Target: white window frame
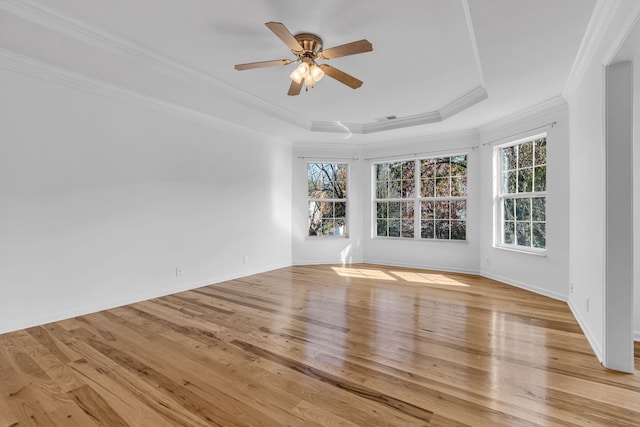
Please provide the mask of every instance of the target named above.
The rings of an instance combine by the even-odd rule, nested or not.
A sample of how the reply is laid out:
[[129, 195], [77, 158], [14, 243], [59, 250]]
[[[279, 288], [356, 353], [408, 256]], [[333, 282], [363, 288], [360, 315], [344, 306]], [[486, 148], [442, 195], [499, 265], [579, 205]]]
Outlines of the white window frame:
[[[307, 239], [316, 239], [349, 238], [349, 233], [351, 225], [350, 216], [349, 201], [351, 172], [350, 169], [350, 163], [345, 161], [307, 161], [305, 164], [307, 187], [307, 195], [306, 199], [307, 205], [307, 229], [305, 234]], [[345, 184], [346, 188], [346, 198], [341, 199], [335, 198], [316, 198], [310, 197], [308, 188], [309, 182], [309, 165], [313, 164], [321, 164], [346, 165], [346, 171], [347, 175]], [[331, 234], [309, 235], [309, 230], [310, 226], [309, 221], [309, 204], [319, 202], [345, 203], [345, 210], [344, 225], [345, 231], [341, 234]]]
[[[372, 163], [371, 173], [372, 191], [372, 195], [371, 216], [372, 220], [371, 235], [373, 239], [379, 239], [384, 240], [391, 239], [409, 241], [444, 242], [468, 242], [468, 220], [466, 214], [468, 211], [468, 200], [469, 196], [468, 189], [468, 172], [469, 152], [454, 152], [449, 153], [436, 154], [410, 158], [382, 160]], [[421, 163], [424, 160], [443, 158], [455, 158], [453, 157], [465, 156], [467, 164], [467, 171], [466, 176], [467, 180], [466, 189], [466, 194], [463, 196], [446, 196], [422, 197], [421, 192], [422, 178], [420, 169]], [[430, 238], [422, 237], [421, 231], [422, 223], [421, 209], [423, 203], [430, 201], [440, 201], [454, 202], [458, 200], [465, 200], [465, 215], [464, 219], [465, 227], [465, 239], [439, 238], [434, 237]], [[377, 177], [376, 175], [377, 165], [388, 163], [393, 163], [410, 162], [414, 162], [414, 196], [410, 198], [404, 198], [400, 197], [392, 198], [377, 198]], [[413, 237], [393, 236], [379, 236], [377, 232], [377, 204], [381, 202], [401, 202], [413, 204]], [[399, 226], [401, 227], [400, 234], [402, 234], [402, 218]], [[451, 216], [449, 216], [449, 221], [452, 221]], [[451, 236], [451, 229], [448, 234]]]
[[[496, 145], [493, 152], [494, 158], [495, 181], [494, 192], [494, 211], [496, 220], [494, 222], [494, 247], [502, 249], [539, 255], [546, 255], [548, 247], [548, 241], [546, 231], [548, 220], [547, 210], [548, 170], [548, 150], [545, 158], [545, 191], [539, 191], [532, 190], [527, 192], [507, 193], [503, 193], [503, 165], [501, 153], [503, 149], [523, 144], [527, 142], [534, 141], [544, 138], [548, 141], [547, 133], [541, 133], [511, 141], [504, 144]], [[527, 246], [517, 244], [517, 233], [514, 229], [514, 243], [504, 243], [503, 239], [505, 231], [504, 228], [505, 223], [504, 200], [508, 199], [518, 200], [519, 199], [545, 198], [545, 220], [543, 221], [545, 225], [545, 248], [533, 247], [533, 235], [530, 239], [531, 243]], [[543, 222], [541, 221], [533, 221], [533, 216], [529, 223], [532, 228], [534, 222]], [[533, 166], [535, 169], [535, 152], [534, 150]], [[520, 171], [519, 164], [516, 170]], [[514, 223], [517, 222], [514, 218]]]

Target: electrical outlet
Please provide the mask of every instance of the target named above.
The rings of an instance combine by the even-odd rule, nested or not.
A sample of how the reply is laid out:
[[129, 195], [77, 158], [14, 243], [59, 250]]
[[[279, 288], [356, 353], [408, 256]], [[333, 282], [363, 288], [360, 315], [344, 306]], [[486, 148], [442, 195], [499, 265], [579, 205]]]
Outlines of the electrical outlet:
[[490, 257], [486, 257], [485, 260], [486, 265], [490, 265], [491, 264], [491, 260]]
[[570, 283], [569, 288], [570, 294], [573, 294], [574, 288], [574, 287], [573, 283]]
[[179, 267], [178, 266], [175, 270], [176, 277], [178, 277], [182, 276], [182, 269]]
[[244, 256], [243, 259], [243, 264], [248, 264], [249, 260], [249, 257], [248, 256]]
[[586, 299], [586, 311], [589, 312], [590, 310], [590, 305], [589, 296], [587, 296]]

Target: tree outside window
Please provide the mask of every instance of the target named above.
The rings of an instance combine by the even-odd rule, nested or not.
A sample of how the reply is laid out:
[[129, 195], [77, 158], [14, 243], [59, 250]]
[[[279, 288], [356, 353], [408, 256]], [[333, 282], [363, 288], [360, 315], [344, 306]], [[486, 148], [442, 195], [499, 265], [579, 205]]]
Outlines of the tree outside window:
[[348, 165], [344, 163], [308, 163], [308, 204], [309, 208], [308, 231], [308, 236], [347, 236], [347, 193]]
[[546, 136], [540, 136], [524, 141], [498, 147], [498, 163], [500, 180], [499, 187], [499, 211], [500, 215], [499, 246], [539, 251], [546, 249], [546, 180], [547, 160], [546, 149], [547, 145]]
[[377, 237], [413, 238], [441, 240], [466, 240], [467, 155], [451, 156], [374, 164], [375, 184], [375, 199], [374, 203], [375, 225], [375, 233]]

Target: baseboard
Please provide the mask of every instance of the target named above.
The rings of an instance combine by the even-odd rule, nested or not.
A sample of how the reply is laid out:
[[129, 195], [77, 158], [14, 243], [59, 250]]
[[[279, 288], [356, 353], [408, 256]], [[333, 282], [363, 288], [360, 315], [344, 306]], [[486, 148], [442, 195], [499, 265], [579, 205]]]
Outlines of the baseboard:
[[502, 282], [506, 284], [526, 290], [545, 296], [558, 300], [566, 302], [568, 301], [568, 296], [560, 293], [549, 291], [549, 290], [530, 285], [530, 284], [510, 279], [502, 276], [484, 272], [481, 272], [480, 275], [487, 278]]
[[280, 264], [226, 275], [213, 278], [203, 283], [188, 283], [149, 292], [144, 292], [133, 295], [129, 294], [126, 298], [117, 298], [112, 300], [102, 301], [98, 304], [85, 306], [66, 311], [55, 312], [39, 318], [25, 319], [21, 321], [0, 326], [0, 334], [20, 330], [53, 322], [60, 321], [97, 312], [153, 299], [177, 293], [232, 280], [282, 268], [289, 267], [291, 264]]
[[582, 318], [578, 310], [576, 310], [571, 300], [568, 300], [567, 303], [574, 317], [578, 323], [588, 341], [592, 348], [596, 356], [600, 363], [603, 363], [603, 353], [600, 344], [588, 326], [587, 322]]

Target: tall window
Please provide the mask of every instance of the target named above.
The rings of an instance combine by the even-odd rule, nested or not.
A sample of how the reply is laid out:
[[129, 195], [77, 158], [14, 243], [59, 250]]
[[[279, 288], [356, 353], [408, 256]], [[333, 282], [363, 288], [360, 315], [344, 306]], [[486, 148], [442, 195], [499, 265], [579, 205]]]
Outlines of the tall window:
[[308, 203], [309, 207], [308, 230], [308, 236], [347, 236], [347, 191], [348, 165], [343, 163], [308, 163]]
[[546, 150], [546, 135], [541, 135], [525, 141], [503, 146], [497, 148], [499, 173], [500, 178], [499, 189], [500, 236], [499, 241], [500, 246], [535, 251], [542, 251], [546, 249], [546, 168], [547, 161]]
[[375, 200], [376, 236], [383, 237], [410, 238], [446, 240], [466, 240], [467, 155], [453, 156], [374, 164], [376, 188]]

